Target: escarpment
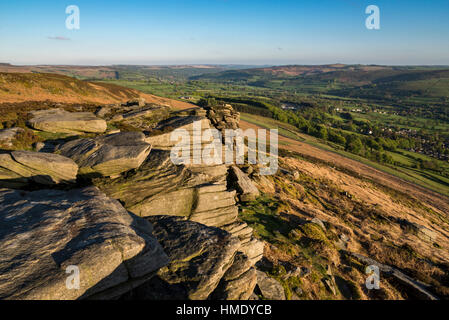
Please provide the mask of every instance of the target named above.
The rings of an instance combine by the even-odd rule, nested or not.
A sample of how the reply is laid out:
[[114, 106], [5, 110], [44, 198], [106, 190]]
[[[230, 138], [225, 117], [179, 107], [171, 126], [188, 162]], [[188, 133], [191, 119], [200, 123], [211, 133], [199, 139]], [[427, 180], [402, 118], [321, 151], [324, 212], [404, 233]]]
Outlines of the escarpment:
[[[198, 108], [175, 113], [166, 107], [146, 105], [142, 98], [125, 104], [97, 108], [96, 116], [85, 110], [45, 109], [31, 113], [28, 125], [37, 136], [42, 133], [58, 137], [40, 142], [37, 151], [13, 151], [0, 154], [0, 217], [2, 221], [0, 244], [1, 249], [0, 266], [1, 276], [0, 297], [4, 299], [174, 299], [248, 299], [253, 293], [257, 280], [255, 265], [263, 256], [264, 244], [253, 236], [253, 230], [239, 219], [238, 201], [242, 191], [229, 182], [231, 166], [223, 164], [177, 163], [173, 160], [171, 151], [177, 143], [170, 138], [177, 128], [198, 140], [199, 144], [189, 143], [193, 154], [204, 149], [213, 139], [203, 139], [204, 131], [214, 128], [206, 110]], [[75, 270], [75, 278], [68, 280], [68, 270]], [[79, 288], [74, 291], [70, 283]]]

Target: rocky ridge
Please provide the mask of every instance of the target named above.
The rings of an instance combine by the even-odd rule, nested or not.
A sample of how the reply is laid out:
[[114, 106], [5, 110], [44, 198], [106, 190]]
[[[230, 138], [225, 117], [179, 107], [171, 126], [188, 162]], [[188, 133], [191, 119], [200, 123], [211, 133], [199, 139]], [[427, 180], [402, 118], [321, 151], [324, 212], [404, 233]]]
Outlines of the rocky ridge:
[[[28, 124], [32, 129], [53, 133], [67, 133], [78, 137], [53, 142], [54, 148], [39, 148], [56, 153], [25, 151], [16, 151], [0, 154], [0, 186], [9, 189], [0, 189], [0, 219], [5, 219], [0, 245], [3, 249], [0, 264], [5, 285], [0, 287], [0, 296], [6, 299], [62, 299], [161, 298], [175, 294], [182, 299], [249, 299], [258, 281], [254, 265], [263, 257], [264, 244], [253, 236], [253, 230], [245, 223], [239, 220], [237, 202], [246, 189], [233, 190], [228, 182], [230, 168], [226, 165], [174, 164], [170, 157], [170, 150], [174, 144], [169, 138], [174, 129], [183, 129], [192, 135], [194, 126], [201, 125], [202, 133], [212, 126], [205, 110], [197, 108], [184, 112], [171, 113], [164, 107], [146, 106], [142, 98], [114, 108], [104, 107], [97, 110], [96, 116], [88, 112], [69, 112], [59, 109], [54, 109], [32, 112]], [[78, 266], [81, 272], [80, 288], [73, 291], [66, 289], [67, 266]], [[120, 125], [124, 122], [135, 130], [102, 135], [106, 130], [106, 121]], [[25, 192], [13, 189], [28, 188], [30, 182], [60, 189]], [[23, 280], [14, 283], [8, 280], [18, 277]], [[52, 230], [48, 236], [41, 236], [45, 230]], [[77, 189], [79, 184], [94, 186]], [[21, 239], [31, 239], [25, 246]], [[250, 186], [250, 180], [245, 180], [244, 186]], [[20, 221], [21, 228], [12, 228]], [[22, 248], [15, 255], [14, 248]], [[200, 144], [205, 146], [210, 140]]]

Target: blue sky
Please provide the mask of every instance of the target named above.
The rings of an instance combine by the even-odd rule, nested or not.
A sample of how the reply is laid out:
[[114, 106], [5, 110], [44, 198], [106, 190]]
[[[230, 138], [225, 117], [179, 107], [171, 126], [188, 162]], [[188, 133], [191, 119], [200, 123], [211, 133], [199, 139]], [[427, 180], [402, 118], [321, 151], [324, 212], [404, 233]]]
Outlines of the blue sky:
[[[0, 2], [0, 61], [16, 64], [84, 64], [97, 65], [120, 64], [195, 64], [199, 63], [220, 64], [313, 64], [336, 63], [391, 64], [449, 64], [449, 0], [420, 1], [410, 0], [232, 0], [170, 0], [120, 1], [116, 0], [98, 1], [73, 0], [65, 1], [54, 0], [48, 1], [15, 0]], [[368, 30], [365, 26], [365, 8], [369, 5], [378, 5], [381, 15], [381, 30]], [[68, 30], [65, 26], [66, 15], [65, 10], [68, 5], [78, 5], [81, 13], [81, 30]]]

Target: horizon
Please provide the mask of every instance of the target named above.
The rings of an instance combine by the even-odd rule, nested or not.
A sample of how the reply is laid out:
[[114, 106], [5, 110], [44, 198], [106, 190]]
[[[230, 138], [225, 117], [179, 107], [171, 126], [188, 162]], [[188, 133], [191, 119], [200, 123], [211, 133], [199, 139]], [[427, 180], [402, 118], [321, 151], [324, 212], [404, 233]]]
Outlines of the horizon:
[[345, 63], [341, 63], [337, 62], [333, 63], [313, 64], [235, 64], [221, 63], [213, 64], [203, 63], [181, 64], [125, 64], [121, 63], [105, 64], [29, 64], [15, 64], [8, 62], [0, 62], [0, 65], [9, 65], [13, 67], [41, 67], [45, 66], [54, 67], [109, 67], [126, 66], [149, 67], [225, 67], [246, 67], [265, 68], [288, 67], [302, 66], [309, 67], [317, 66], [318, 67], [335, 65], [352, 66], [368, 66], [391, 67], [422, 67], [427, 68], [438, 67], [449, 68], [449, 64], [367, 64]]
[[[0, 3], [0, 41], [2, 45], [0, 60], [16, 65], [82, 65], [89, 66], [102, 65], [251, 65], [255, 66], [314, 65], [323, 65], [339, 63], [348, 65], [425, 66], [449, 66], [449, 3], [442, 0], [427, 3], [399, 0], [394, 2], [383, 0], [373, 1], [333, 0], [310, 1], [299, 3], [292, 0], [276, 1], [197, 0], [189, 4], [178, 0], [164, 1], [129, 1], [123, 4], [119, 1], [92, 1], [80, 0], [72, 3], [80, 8], [80, 30], [69, 30], [66, 26], [66, 7], [71, 4], [64, 1], [42, 1], [35, 3], [19, 0], [12, 3]], [[378, 5], [380, 12], [380, 30], [368, 30], [364, 22], [369, 16], [365, 11], [368, 5]]]

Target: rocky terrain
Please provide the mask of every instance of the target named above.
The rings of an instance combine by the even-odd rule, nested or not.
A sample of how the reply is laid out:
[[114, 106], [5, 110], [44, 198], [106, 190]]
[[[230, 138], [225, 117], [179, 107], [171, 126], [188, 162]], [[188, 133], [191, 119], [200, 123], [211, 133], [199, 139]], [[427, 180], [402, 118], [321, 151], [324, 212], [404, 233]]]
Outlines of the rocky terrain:
[[[201, 130], [239, 128], [239, 115], [229, 104], [205, 109], [186, 105], [182, 109], [146, 101], [144, 96], [126, 102], [111, 104], [35, 102], [29, 103], [1, 104], [0, 109], [7, 110], [0, 118], [3, 129], [0, 134], [0, 299], [217, 299], [221, 300], [274, 299], [440, 299], [449, 297], [449, 223], [447, 211], [359, 175], [350, 170], [290, 151], [281, 151], [279, 172], [272, 176], [261, 176], [257, 165], [175, 164], [169, 156], [175, 142], [169, 137], [177, 128], [193, 134], [195, 125], [201, 124]], [[374, 264], [382, 271], [380, 290], [367, 290], [365, 267]], [[76, 265], [80, 271], [79, 289], [68, 289], [66, 268]]]

